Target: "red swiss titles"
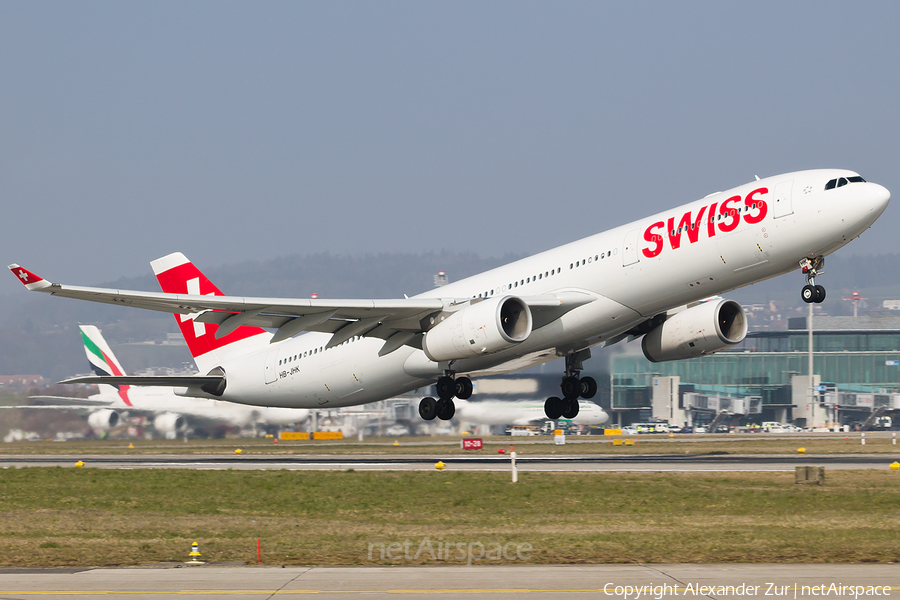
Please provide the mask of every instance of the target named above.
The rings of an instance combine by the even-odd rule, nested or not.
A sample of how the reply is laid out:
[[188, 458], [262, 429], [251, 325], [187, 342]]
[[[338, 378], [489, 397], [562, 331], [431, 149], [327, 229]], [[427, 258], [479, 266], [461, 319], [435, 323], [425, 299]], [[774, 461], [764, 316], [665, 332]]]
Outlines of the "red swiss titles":
[[653, 258], [659, 255], [664, 247], [664, 237], [659, 230], [666, 228], [666, 236], [672, 249], [680, 248], [682, 241], [682, 234], [686, 234], [689, 244], [697, 243], [705, 214], [707, 217], [707, 237], [714, 237], [718, 231], [725, 233], [735, 230], [742, 220], [748, 224], [755, 224], [760, 222], [766, 217], [768, 208], [766, 202], [756, 195], [768, 194], [768, 189], [763, 187], [752, 191], [743, 199], [744, 211], [740, 205], [741, 197], [736, 195], [720, 203], [714, 202], [708, 207], [702, 206], [694, 216], [690, 211], [682, 215], [676, 227], [675, 217], [668, 217], [667, 222], [659, 221], [652, 224], [644, 231], [643, 239], [650, 244], [642, 249], [643, 256]]

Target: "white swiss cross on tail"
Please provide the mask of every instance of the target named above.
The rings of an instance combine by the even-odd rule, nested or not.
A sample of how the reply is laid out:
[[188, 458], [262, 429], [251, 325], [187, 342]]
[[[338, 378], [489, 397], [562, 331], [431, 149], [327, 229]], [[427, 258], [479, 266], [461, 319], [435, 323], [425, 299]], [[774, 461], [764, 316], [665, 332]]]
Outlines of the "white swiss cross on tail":
[[[205, 335], [207, 332], [207, 324], [200, 322], [194, 321], [201, 313], [193, 313], [189, 314], [182, 314], [176, 315], [181, 323], [188, 321], [193, 321], [194, 330], [194, 336], [199, 337]], [[187, 281], [187, 293], [190, 295], [201, 295], [200, 286], [200, 277], [196, 277]], [[215, 296], [215, 292], [210, 292], [202, 295]]]
[[[200, 312], [189, 314], [175, 314], [180, 330], [201, 373], [205, 374], [212, 368], [220, 365], [230, 356], [244, 354], [251, 350], [268, 344], [272, 334], [259, 327], [241, 326], [231, 333], [217, 339], [215, 335], [219, 325], [195, 321]], [[165, 257], [152, 261], [151, 265], [163, 292], [171, 294], [187, 294], [193, 296], [225, 296], [220, 290], [181, 253], [174, 253]]]

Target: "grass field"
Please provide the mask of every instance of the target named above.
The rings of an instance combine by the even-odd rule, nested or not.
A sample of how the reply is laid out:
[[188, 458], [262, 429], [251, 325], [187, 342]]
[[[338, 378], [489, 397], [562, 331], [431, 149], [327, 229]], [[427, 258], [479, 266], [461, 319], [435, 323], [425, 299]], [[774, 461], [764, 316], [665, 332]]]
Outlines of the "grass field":
[[[900, 446], [894, 445], [889, 431], [866, 434], [866, 445], [861, 444], [859, 433], [845, 434], [777, 435], [763, 434], [719, 435], [648, 435], [636, 437], [637, 446], [612, 446], [609, 439], [602, 436], [569, 436], [566, 446], [555, 446], [551, 436], [521, 437], [498, 436], [484, 438], [485, 448], [477, 453], [495, 455], [500, 448], [508, 449], [512, 443], [520, 454], [566, 455], [579, 454], [604, 454], [621, 455], [644, 454], [778, 454], [795, 453], [802, 446], [808, 454], [880, 453], [900, 457]], [[354, 439], [335, 441], [296, 441], [273, 443], [273, 439], [255, 438], [208, 440], [97, 441], [41, 442], [19, 442], [0, 444], [0, 456], [15, 454], [65, 454], [75, 456], [91, 454], [231, 454], [238, 447], [245, 453], [274, 455], [279, 454], [431, 454], [444, 457], [473, 454], [460, 448], [459, 437], [411, 437], [407, 438], [369, 438], [360, 443]], [[128, 448], [130, 442], [135, 448]]]
[[[187, 560], [191, 542], [198, 541], [204, 560], [256, 562], [256, 538], [261, 540], [263, 564], [431, 564], [466, 562], [455, 553], [447, 560], [434, 559], [427, 551], [411, 557], [423, 545], [530, 545], [525, 559], [514, 555], [499, 562], [577, 563], [618, 562], [900, 562], [900, 473], [889, 471], [835, 471], [827, 473], [825, 486], [795, 486], [792, 473], [670, 474], [599, 473], [523, 473], [518, 484], [511, 484], [507, 473], [128, 470], [57, 468], [0, 469], [0, 566], [121, 565]], [[379, 549], [406, 544], [410, 556], [392, 560]]]

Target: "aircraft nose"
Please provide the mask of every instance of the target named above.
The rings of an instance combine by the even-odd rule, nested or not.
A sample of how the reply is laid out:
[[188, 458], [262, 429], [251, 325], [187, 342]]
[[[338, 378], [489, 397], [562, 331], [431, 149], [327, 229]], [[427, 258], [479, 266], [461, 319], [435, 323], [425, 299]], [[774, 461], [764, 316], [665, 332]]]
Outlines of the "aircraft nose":
[[870, 183], [870, 212], [874, 212], [879, 216], [886, 208], [890, 201], [891, 195], [888, 189], [878, 184]]

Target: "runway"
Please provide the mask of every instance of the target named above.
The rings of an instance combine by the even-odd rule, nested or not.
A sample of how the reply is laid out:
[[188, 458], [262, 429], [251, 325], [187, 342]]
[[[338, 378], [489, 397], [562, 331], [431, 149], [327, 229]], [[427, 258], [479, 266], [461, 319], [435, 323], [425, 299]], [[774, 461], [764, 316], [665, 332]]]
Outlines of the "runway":
[[774, 600], [813, 599], [823, 596], [853, 599], [896, 596], [900, 590], [900, 567], [894, 564], [831, 564], [819, 564], [535, 565], [392, 567], [278, 567], [158, 565], [144, 568], [41, 569], [0, 569], [0, 597], [7, 599], [39, 597], [48, 599], [78, 597], [159, 597], [200, 598], [221, 597], [244, 600], [322, 595], [335, 600], [404, 598], [463, 597], [476, 600], [525, 596], [544, 599], [571, 598], [607, 598], [611, 600], [657, 600], [679, 597], [694, 598], [768, 597]]
[[[36, 455], [0, 455], [0, 467], [71, 466], [81, 460], [85, 467], [117, 469], [156, 469], [315, 470], [434, 471], [437, 461], [444, 462], [444, 471], [510, 471], [510, 456], [455, 456], [443, 458], [439, 455], [409, 455], [399, 456], [365, 455], [191, 455], [143, 454], [139, 455], [88, 455], [84, 456]], [[626, 456], [592, 455], [519, 455], [516, 461], [519, 472], [589, 471], [602, 472], [709, 472], [732, 471], [793, 471], [796, 466], [812, 465], [835, 469], [887, 469], [891, 463], [900, 459], [898, 454], [787, 455], [636, 455]]]

